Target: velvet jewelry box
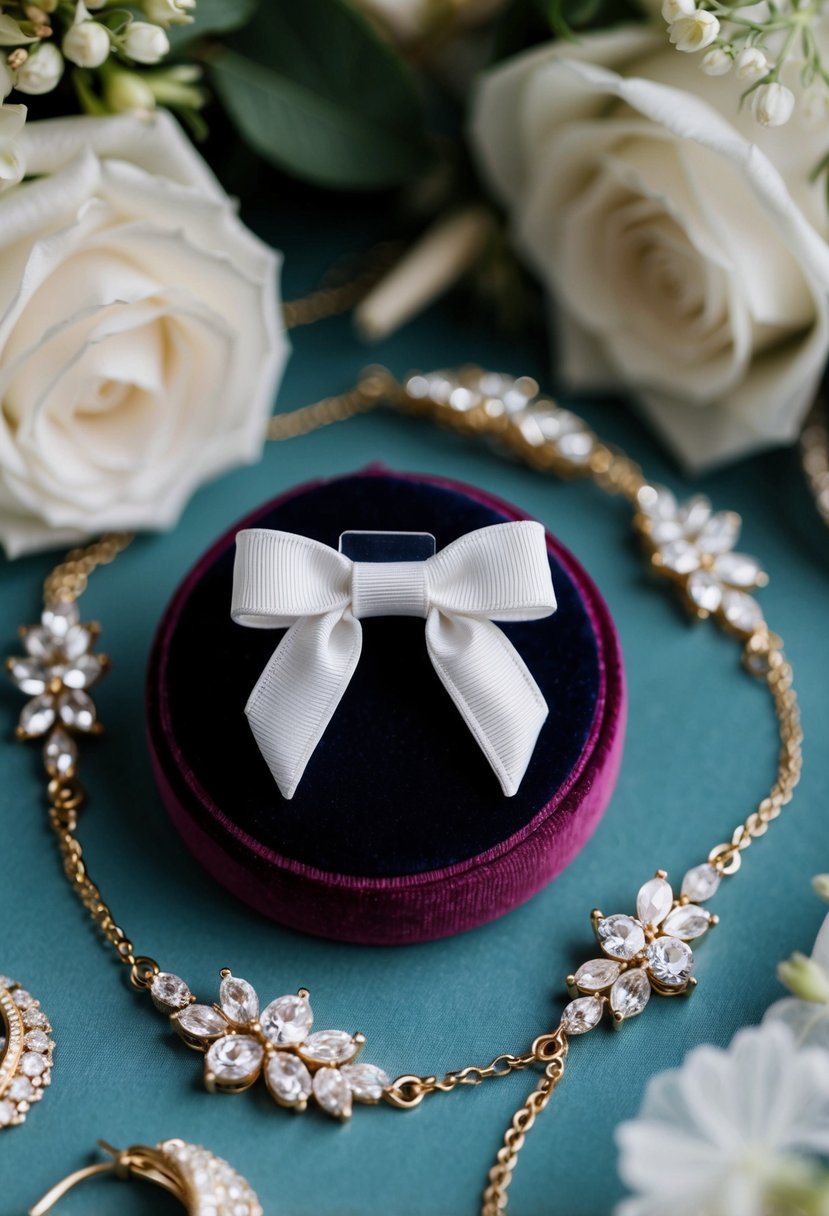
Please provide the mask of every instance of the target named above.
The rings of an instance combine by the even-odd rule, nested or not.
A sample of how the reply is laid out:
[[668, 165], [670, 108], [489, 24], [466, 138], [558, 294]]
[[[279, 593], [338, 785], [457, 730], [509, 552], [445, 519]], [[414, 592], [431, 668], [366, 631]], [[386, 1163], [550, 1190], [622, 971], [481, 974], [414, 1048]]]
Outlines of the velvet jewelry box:
[[396, 616], [363, 620], [363, 651], [353, 677], [291, 800], [283, 800], [251, 734], [243, 707], [283, 632], [242, 628], [229, 618], [236, 532], [245, 527], [273, 528], [308, 536], [336, 548], [341, 532], [352, 529], [432, 532], [439, 549], [469, 531], [527, 515], [478, 489], [434, 477], [400, 474], [373, 467], [356, 474], [301, 486], [264, 505], [221, 537], [187, 575], [161, 618], [146, 683], [148, 731], [155, 774], [167, 810], [187, 846], [214, 879], [261, 913], [294, 929], [356, 943], [404, 944], [448, 936], [493, 919], [528, 899], [558, 874], [588, 840], [609, 800], [620, 764], [625, 722], [625, 688], [618, 636], [600, 593], [573, 556], [548, 533], [546, 543], [559, 608], [549, 619], [501, 626], [532, 672], [550, 708], [519, 792], [507, 798], [428, 660], [422, 619]]

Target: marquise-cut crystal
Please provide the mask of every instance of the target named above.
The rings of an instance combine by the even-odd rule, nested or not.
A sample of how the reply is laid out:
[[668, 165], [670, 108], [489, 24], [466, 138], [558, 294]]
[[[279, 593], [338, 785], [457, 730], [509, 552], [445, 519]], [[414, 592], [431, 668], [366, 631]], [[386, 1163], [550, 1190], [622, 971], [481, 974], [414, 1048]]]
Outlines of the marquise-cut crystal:
[[24, 646], [28, 654], [34, 658], [46, 661], [51, 661], [55, 654], [58, 643], [50, 631], [39, 626], [27, 630], [23, 637]]
[[723, 590], [721, 582], [710, 573], [703, 570], [697, 570], [690, 574], [687, 584], [687, 591], [691, 600], [702, 612], [709, 613], [714, 612], [721, 606]]
[[628, 961], [635, 957], [643, 951], [645, 946], [645, 936], [643, 926], [632, 917], [622, 914], [611, 916], [600, 921], [597, 930], [599, 940], [605, 952], [613, 958]]
[[298, 995], [286, 995], [275, 1000], [266, 1007], [260, 1019], [261, 1028], [266, 1037], [277, 1046], [295, 1045], [304, 1042], [313, 1024], [313, 1014], [308, 1000]]
[[271, 1055], [266, 1066], [265, 1074], [267, 1086], [273, 1097], [280, 1103], [290, 1106], [303, 1105], [312, 1093], [312, 1079], [309, 1071], [303, 1062], [297, 1057], [288, 1053], [278, 1052]]
[[100, 657], [93, 654], [84, 654], [75, 660], [64, 671], [62, 676], [64, 685], [71, 689], [84, 689], [89, 687], [97, 681], [101, 674], [102, 668]]
[[309, 1035], [299, 1048], [301, 1055], [306, 1059], [314, 1063], [338, 1065], [353, 1059], [359, 1048], [352, 1036], [342, 1030], [322, 1030]]
[[671, 912], [664, 924], [664, 932], [685, 941], [693, 940], [699, 937], [708, 929], [710, 922], [709, 916], [707, 912], [693, 904], [679, 906]]
[[63, 657], [70, 662], [75, 660], [88, 652], [92, 644], [92, 633], [82, 625], [75, 625], [68, 630], [61, 644], [61, 652]]
[[689, 574], [698, 568], [700, 563], [699, 555], [696, 546], [684, 539], [677, 539], [662, 546], [659, 551], [662, 564], [667, 569], [679, 574]]
[[61, 602], [44, 610], [41, 617], [42, 626], [54, 637], [58, 639], [64, 639], [70, 628], [78, 624], [79, 618], [77, 603], [73, 602]]
[[693, 968], [693, 956], [689, 947], [682, 941], [675, 937], [661, 936], [651, 943], [647, 951], [648, 964], [651, 974], [659, 985], [671, 988], [685, 988], [692, 974]]
[[182, 1009], [190, 1003], [191, 994], [188, 986], [181, 978], [171, 973], [159, 972], [154, 976], [150, 986], [150, 995], [157, 1008], [164, 1012], [171, 1013], [177, 1010]]
[[355, 1099], [367, 1103], [373, 1103], [381, 1100], [384, 1089], [390, 1085], [391, 1081], [387, 1073], [378, 1066], [368, 1063], [358, 1062], [344, 1065], [340, 1071], [347, 1081]]
[[722, 608], [725, 618], [732, 627], [740, 632], [751, 633], [762, 621], [762, 611], [756, 600], [750, 595], [743, 591], [727, 588], [723, 592]]
[[329, 1067], [322, 1067], [313, 1076], [313, 1092], [321, 1107], [328, 1113], [336, 1117], [345, 1118], [350, 1116], [352, 1107], [352, 1096], [350, 1087], [346, 1078], [337, 1069]]
[[698, 534], [706, 525], [711, 515], [711, 504], [709, 499], [702, 495], [695, 495], [678, 508], [677, 517], [682, 525], [686, 535]]
[[46, 672], [43, 666], [35, 660], [27, 659], [13, 659], [9, 667], [9, 674], [14, 684], [27, 696], [36, 696], [42, 694], [46, 688], [47, 679]]
[[690, 869], [684, 876], [681, 888], [681, 893], [694, 903], [701, 903], [712, 897], [716, 892], [720, 884], [721, 878], [720, 874], [715, 867], [706, 862]]
[[702, 527], [697, 538], [697, 542], [704, 551], [710, 554], [716, 554], [723, 553], [731, 549], [738, 539], [741, 525], [740, 516], [734, 512], [728, 511], [718, 511], [712, 515]]
[[565, 1008], [562, 1015], [562, 1023], [568, 1034], [573, 1035], [583, 1034], [595, 1027], [602, 1018], [603, 1004], [598, 998], [591, 996], [584, 996], [571, 1001]]
[[744, 554], [730, 552], [721, 554], [714, 559], [713, 571], [716, 576], [734, 587], [747, 588], [756, 586], [761, 577], [761, 572], [759, 564], [754, 558]]
[[78, 755], [77, 745], [72, 737], [60, 726], [51, 731], [44, 745], [43, 752], [44, 762], [47, 772], [52, 776], [62, 776], [71, 775], [76, 768]]
[[650, 998], [651, 988], [646, 972], [640, 968], [629, 970], [623, 973], [613, 986], [610, 992], [610, 1006], [613, 1012], [618, 1014], [624, 1019], [630, 1018], [641, 1013]]
[[22, 731], [30, 737], [37, 737], [46, 733], [54, 723], [56, 717], [53, 697], [49, 694], [44, 694], [33, 699], [24, 706], [20, 716], [19, 724]]
[[673, 893], [670, 885], [663, 877], [653, 877], [641, 887], [637, 896], [636, 906], [638, 919], [645, 924], [658, 925], [664, 920], [671, 908], [673, 901]]
[[96, 720], [96, 712], [94, 704], [88, 694], [80, 690], [75, 690], [61, 694], [58, 700], [57, 707], [61, 722], [65, 725], [82, 732], [87, 732], [91, 730]]
[[227, 1032], [228, 1024], [224, 1016], [213, 1007], [201, 1004], [190, 1004], [179, 1013], [176, 1020], [182, 1029], [190, 1036], [197, 1039], [208, 1040]]
[[262, 1045], [253, 1037], [238, 1035], [226, 1035], [212, 1044], [206, 1055], [206, 1068], [219, 1083], [235, 1085], [254, 1079], [261, 1065], [264, 1052]]
[[637, 505], [640, 510], [651, 519], [667, 520], [675, 517], [677, 510], [677, 501], [673, 493], [666, 487], [659, 484], [654, 485], [646, 484], [641, 487], [637, 493]]
[[257, 1019], [259, 1015], [259, 999], [253, 987], [248, 981], [232, 975], [224, 976], [220, 988], [220, 1004], [222, 1009], [232, 1023], [238, 1026], [244, 1026]]
[[610, 959], [605, 959], [592, 960], [581, 965], [575, 973], [575, 981], [578, 988], [585, 991], [594, 992], [600, 991], [610, 986], [619, 976], [621, 969], [621, 964]]

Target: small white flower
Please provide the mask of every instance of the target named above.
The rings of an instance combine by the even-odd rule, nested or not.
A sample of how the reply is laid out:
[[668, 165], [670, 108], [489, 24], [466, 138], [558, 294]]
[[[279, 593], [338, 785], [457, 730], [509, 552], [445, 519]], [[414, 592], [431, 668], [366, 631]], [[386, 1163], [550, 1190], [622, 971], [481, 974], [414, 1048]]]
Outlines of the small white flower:
[[680, 17], [670, 24], [668, 28], [669, 39], [680, 52], [694, 53], [710, 45], [719, 35], [720, 23], [715, 15], [705, 10], [697, 9], [692, 14]]
[[738, 54], [735, 61], [737, 78], [743, 80], [751, 80], [758, 79], [767, 73], [770, 65], [763, 51], [756, 47], [746, 47]]
[[794, 108], [795, 100], [793, 92], [787, 87], [775, 81], [757, 88], [752, 97], [752, 109], [755, 117], [760, 124], [767, 127], [773, 127], [784, 125], [790, 118]]
[[622, 1124], [616, 1133], [622, 1179], [635, 1194], [617, 1207], [615, 1216], [648, 1216], [669, 1212], [674, 1216], [746, 1216], [767, 1211], [766, 1197], [780, 1179], [807, 1154], [829, 1152], [829, 1056], [820, 1050], [797, 1048], [790, 1032], [781, 1025], [766, 1024], [739, 1032], [726, 1050], [703, 1045], [689, 1053], [681, 1067], [658, 1075], [649, 1084], [637, 1119]]
[[189, 24], [194, 20], [188, 11], [196, 8], [196, 0], [144, 0], [143, 5], [144, 12], [151, 21], [159, 25], [166, 26], [177, 24]]
[[708, 76], [719, 76], [727, 74], [731, 70], [733, 61], [730, 55], [722, 47], [716, 47], [706, 53], [701, 62], [701, 70]]
[[663, 19], [670, 25], [684, 16], [692, 16], [696, 10], [696, 5], [694, 0], [663, 0], [661, 11]]
[[[793, 996], [782, 999], [772, 1005], [766, 1013], [764, 1022], [780, 1022], [787, 1026], [800, 1046], [820, 1047], [829, 1052], [829, 998], [819, 1001]], [[829, 916], [827, 916], [815, 942], [811, 957], [808, 961], [812, 966], [811, 973], [814, 984], [817, 969], [825, 978], [825, 983], [829, 985]], [[812, 988], [813, 993], [818, 989]]]
[[39, 45], [27, 58], [17, 72], [15, 86], [18, 91], [30, 95], [38, 95], [47, 93], [53, 90], [60, 80], [64, 69], [64, 61], [60, 51], [53, 44], [45, 42]]
[[111, 46], [109, 33], [103, 25], [97, 22], [86, 20], [75, 24], [67, 32], [63, 40], [62, 49], [65, 57], [71, 62], [83, 68], [95, 68], [101, 66], [109, 57]]
[[163, 30], [159, 26], [146, 22], [134, 21], [129, 26], [124, 36], [123, 47], [127, 56], [136, 62], [144, 64], [154, 64], [159, 62], [168, 52], [170, 48], [169, 39]]
[[805, 1001], [820, 1004], [829, 1004], [829, 970], [825, 969], [818, 961], [807, 957], [799, 951], [795, 951], [790, 957], [779, 964], [777, 970], [778, 979], [797, 997]]

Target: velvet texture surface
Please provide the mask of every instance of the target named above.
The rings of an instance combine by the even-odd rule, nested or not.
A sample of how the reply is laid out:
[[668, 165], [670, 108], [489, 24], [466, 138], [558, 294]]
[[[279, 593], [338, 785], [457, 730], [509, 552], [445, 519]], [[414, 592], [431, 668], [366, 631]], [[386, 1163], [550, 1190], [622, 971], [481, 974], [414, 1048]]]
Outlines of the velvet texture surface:
[[528, 898], [562, 869], [589, 837], [609, 799], [620, 759], [625, 713], [624, 683], [618, 641], [606, 605], [576, 560], [548, 535], [548, 551], [559, 610], [547, 620], [502, 626], [540, 685], [550, 711], [518, 794], [507, 798], [430, 665], [419, 618], [376, 618], [363, 621], [363, 651], [356, 672], [291, 801], [282, 799], [257, 749], [244, 714], [245, 701], [283, 632], [246, 629], [232, 624], [229, 613], [235, 534], [242, 527], [259, 526], [297, 532], [335, 547], [345, 529], [431, 531], [439, 549], [470, 530], [524, 516], [513, 507], [459, 484], [372, 468], [359, 474], [304, 486], [270, 503], [230, 529], [186, 577], [159, 626], [148, 675], [148, 728], [156, 775], [167, 808], [189, 847], [219, 881], [260, 911], [295, 928], [352, 941], [392, 944], [438, 937], [480, 924]]

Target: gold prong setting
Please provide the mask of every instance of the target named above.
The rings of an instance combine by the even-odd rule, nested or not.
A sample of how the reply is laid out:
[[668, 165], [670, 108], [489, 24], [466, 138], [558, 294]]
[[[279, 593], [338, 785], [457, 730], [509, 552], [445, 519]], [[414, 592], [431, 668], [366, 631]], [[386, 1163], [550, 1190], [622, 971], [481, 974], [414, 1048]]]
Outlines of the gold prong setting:
[[570, 1000], [561, 1018], [565, 1029], [569, 1035], [581, 1035], [598, 1025], [607, 1011], [614, 1027], [642, 1013], [652, 993], [664, 996], [690, 995], [697, 983], [693, 974], [694, 958], [689, 942], [699, 938], [720, 919], [699, 905], [716, 892], [721, 876], [709, 863], [691, 868], [685, 875], [679, 895], [674, 895], [665, 870], [660, 870], [640, 888], [636, 902], [636, 915], [616, 914], [605, 917], [598, 908], [591, 911], [591, 923], [603, 956], [584, 963], [565, 981]]

